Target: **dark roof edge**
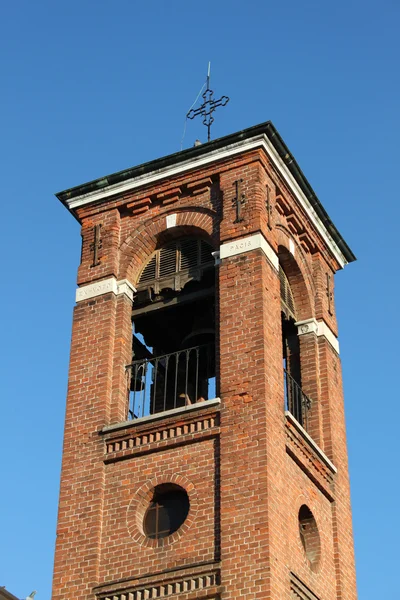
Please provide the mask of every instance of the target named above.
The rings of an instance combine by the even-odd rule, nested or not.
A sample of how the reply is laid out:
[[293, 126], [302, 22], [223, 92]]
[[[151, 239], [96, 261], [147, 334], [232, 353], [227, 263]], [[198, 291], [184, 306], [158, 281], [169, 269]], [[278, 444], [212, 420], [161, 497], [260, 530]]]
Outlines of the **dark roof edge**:
[[5, 586], [0, 586], [0, 600], [19, 600], [17, 597], [6, 589]]
[[268, 122], [270, 133], [268, 137], [303, 192], [325, 227], [346, 259], [348, 263], [355, 261], [356, 257], [341, 235], [324, 208], [310, 184], [304, 175], [298, 164], [278, 132], [271, 122]]
[[345, 258], [347, 262], [352, 262], [357, 259], [335, 226], [310, 185], [293, 156], [271, 121], [263, 123], [194, 147], [121, 171], [57, 193], [56, 196], [75, 217], [76, 213], [68, 207], [67, 201], [75, 197], [135, 178], [150, 172], [164, 168], [180, 162], [193, 159], [228, 145], [259, 135], [265, 134], [268, 138], [303, 192], [325, 227]]

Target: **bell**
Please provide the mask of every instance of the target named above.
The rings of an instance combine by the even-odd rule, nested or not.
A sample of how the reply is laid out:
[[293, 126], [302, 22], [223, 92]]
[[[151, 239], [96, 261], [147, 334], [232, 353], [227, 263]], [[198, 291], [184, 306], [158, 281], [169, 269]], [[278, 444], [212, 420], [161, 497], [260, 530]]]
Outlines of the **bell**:
[[205, 344], [212, 343], [215, 338], [215, 329], [211, 328], [204, 327], [204, 328], [195, 329], [186, 336], [184, 338], [182, 341], [181, 348], [186, 348], [198, 346]]
[[194, 314], [192, 322], [192, 330], [183, 339], [181, 343], [181, 349], [198, 346], [214, 342], [215, 338], [215, 331], [213, 325], [213, 319], [208, 306], [205, 311], [203, 306], [197, 305], [194, 309]]
[[141, 391], [144, 389], [145, 385], [145, 384], [140, 377], [135, 378], [133, 377], [132, 376], [130, 383], [130, 391], [135, 392]]

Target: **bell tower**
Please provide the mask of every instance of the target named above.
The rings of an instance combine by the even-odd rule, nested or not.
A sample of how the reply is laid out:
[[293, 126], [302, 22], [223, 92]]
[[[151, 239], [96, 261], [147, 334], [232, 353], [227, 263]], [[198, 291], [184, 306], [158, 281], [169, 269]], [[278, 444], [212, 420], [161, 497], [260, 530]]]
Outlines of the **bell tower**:
[[57, 195], [82, 227], [82, 253], [74, 313], [52, 600], [137, 600], [167, 598], [171, 600], [282, 600], [356, 600], [356, 594], [346, 439], [338, 335], [334, 301], [334, 274], [355, 258], [324, 209], [271, 121], [234, 134], [67, 190]]

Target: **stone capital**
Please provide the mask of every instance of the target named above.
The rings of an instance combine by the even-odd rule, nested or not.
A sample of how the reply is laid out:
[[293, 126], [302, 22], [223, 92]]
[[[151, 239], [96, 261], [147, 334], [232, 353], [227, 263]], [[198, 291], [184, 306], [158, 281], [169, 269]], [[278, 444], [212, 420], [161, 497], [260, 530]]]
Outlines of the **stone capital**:
[[318, 321], [314, 318], [308, 319], [296, 322], [295, 325], [298, 331], [298, 336], [307, 335], [305, 334], [313, 333], [319, 337], [323, 336], [330, 344], [339, 355], [339, 344], [338, 340], [336, 336], [329, 327], [323, 320]]
[[309, 319], [308, 319], [296, 322], [295, 325], [297, 327], [298, 333], [299, 336], [304, 335], [310, 333], [318, 334], [318, 323], [316, 319], [312, 318], [311, 318]]
[[127, 279], [124, 279], [117, 282], [117, 295], [124, 294], [132, 301], [133, 301], [133, 297], [137, 290], [136, 289]]
[[117, 281], [115, 277], [111, 277], [106, 279], [98, 281], [79, 287], [76, 291], [76, 303], [112, 292], [117, 296], [118, 295], [125, 294], [132, 302], [133, 296], [136, 290], [132, 284], [126, 279]]

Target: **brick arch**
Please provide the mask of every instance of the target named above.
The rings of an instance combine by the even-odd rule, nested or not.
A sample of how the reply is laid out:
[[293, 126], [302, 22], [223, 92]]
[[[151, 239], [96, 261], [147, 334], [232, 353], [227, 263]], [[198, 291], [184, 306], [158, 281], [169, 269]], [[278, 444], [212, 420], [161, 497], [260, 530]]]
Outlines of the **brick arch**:
[[[296, 310], [296, 316], [298, 321], [311, 318], [315, 313], [315, 289], [308, 265], [301, 247], [285, 228], [281, 227], [277, 230], [278, 253], [279, 261], [289, 281], [293, 293]], [[293, 241], [295, 248], [295, 255], [294, 257], [289, 248], [289, 239]]]
[[[197, 491], [193, 483], [186, 477], [180, 473], [172, 472], [164, 472], [163, 474], [157, 475], [143, 483], [141, 487], [137, 490], [127, 508], [126, 521], [127, 528], [134, 541], [142, 546], [154, 548], [161, 547], [176, 542], [187, 532], [194, 522], [199, 506]], [[143, 527], [143, 519], [156, 487], [157, 485], [171, 483], [179, 486], [185, 490], [188, 495], [190, 505], [189, 512], [186, 519], [179, 529], [167, 537], [160, 540], [150, 539], [144, 534]]]
[[[165, 243], [169, 240], [186, 235], [197, 235], [205, 237], [214, 247], [217, 243], [218, 219], [215, 212], [207, 209], [194, 207], [188, 210], [167, 212], [155, 218], [150, 218], [142, 224], [124, 240], [120, 246], [121, 261], [119, 279], [126, 278], [135, 286], [141, 269], [158, 246]], [[166, 218], [172, 214], [176, 214], [176, 226], [167, 229]]]

